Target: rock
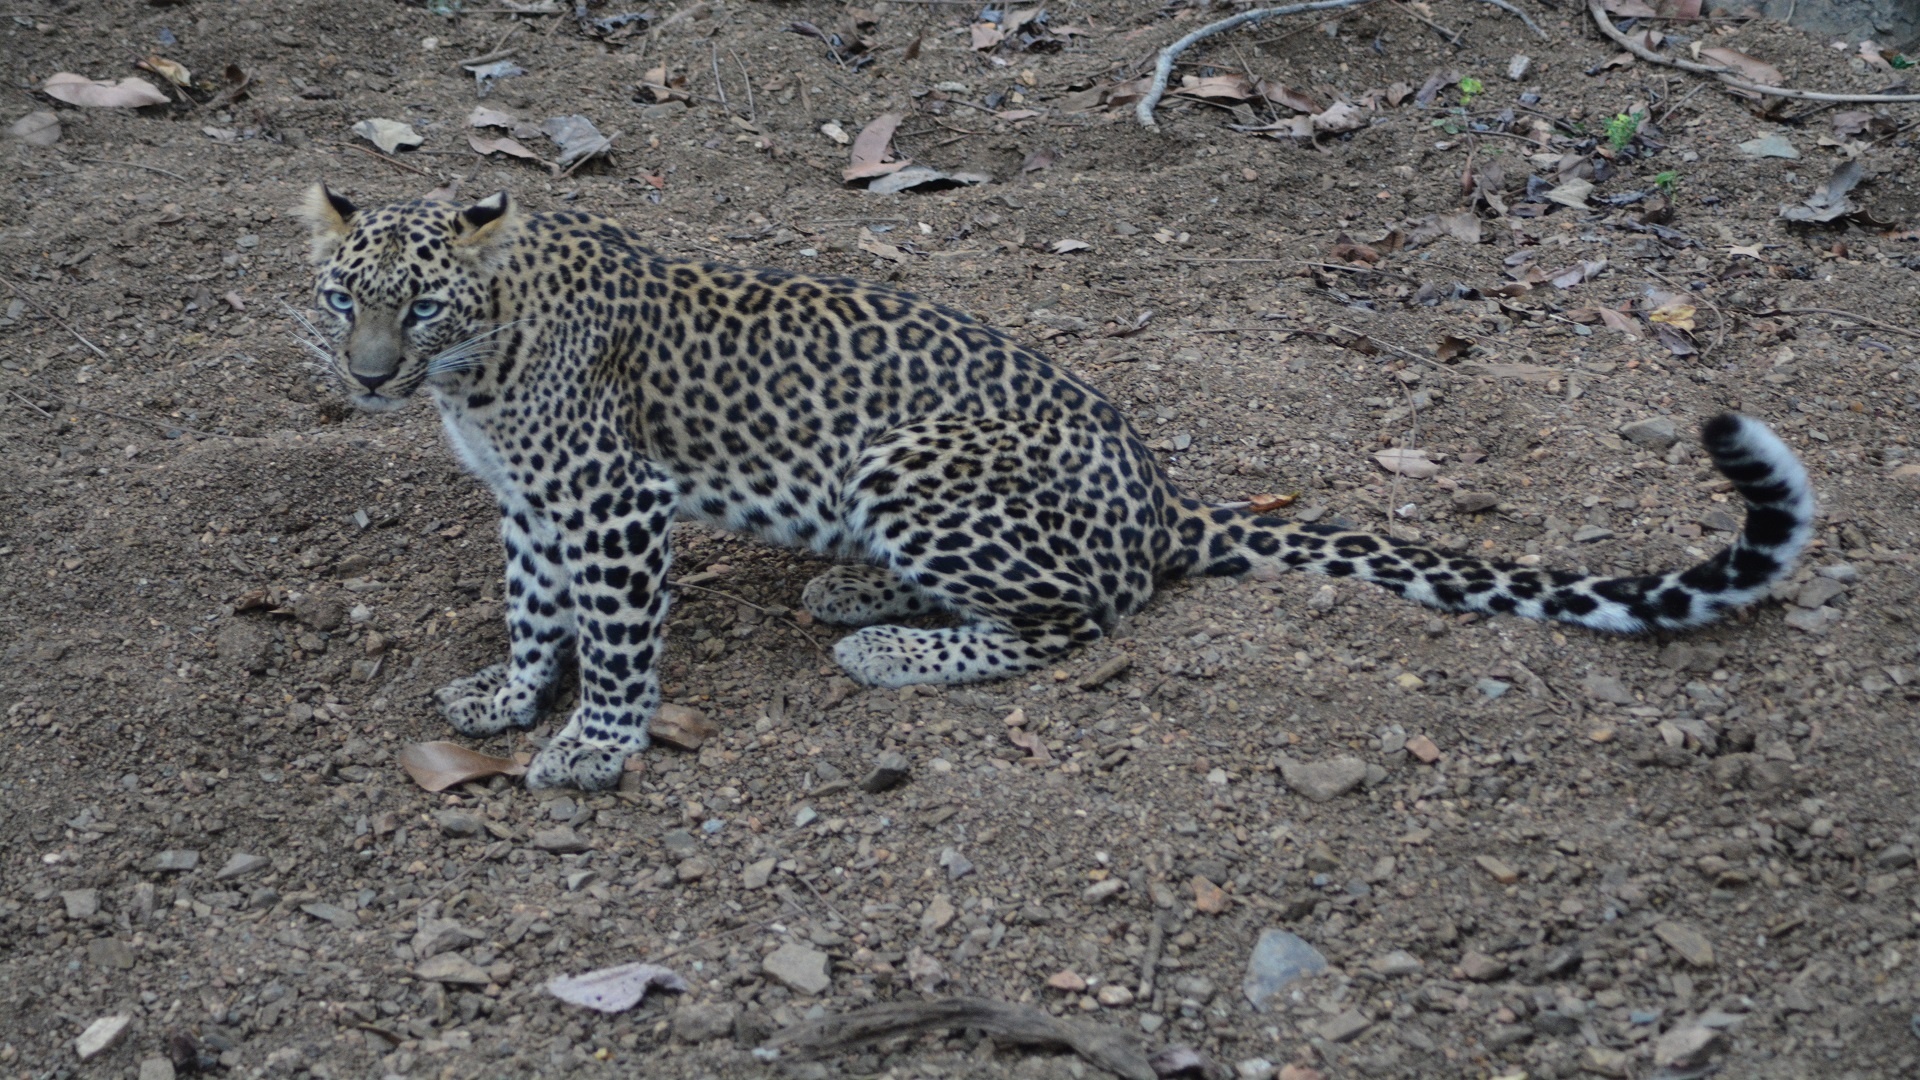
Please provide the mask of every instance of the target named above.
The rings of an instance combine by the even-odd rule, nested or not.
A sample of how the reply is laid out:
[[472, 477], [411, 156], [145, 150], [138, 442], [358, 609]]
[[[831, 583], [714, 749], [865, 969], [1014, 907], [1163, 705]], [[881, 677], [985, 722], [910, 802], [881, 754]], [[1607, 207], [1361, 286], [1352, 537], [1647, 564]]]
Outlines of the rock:
[[765, 887], [776, 869], [776, 859], [769, 857], [748, 865], [742, 872], [742, 884], [744, 888], [751, 890]]
[[687, 1002], [676, 1009], [671, 1022], [671, 1030], [674, 1037], [689, 1043], [700, 1043], [730, 1035], [739, 1012], [738, 1006], [730, 1003], [697, 1003]]
[[1133, 661], [1129, 654], [1122, 653], [1111, 658], [1079, 677], [1075, 685], [1083, 691], [1093, 690], [1126, 671]]
[[1633, 694], [1617, 676], [1597, 675], [1590, 675], [1583, 681], [1582, 688], [1588, 696], [1597, 700], [1623, 706], [1630, 706], [1637, 703]]
[[1619, 430], [1623, 437], [1637, 445], [1655, 450], [1665, 450], [1678, 441], [1678, 432], [1671, 418], [1655, 416], [1625, 424]]
[[1494, 509], [1499, 504], [1499, 497], [1493, 493], [1471, 492], [1454, 492], [1451, 501], [1452, 509], [1457, 513], [1478, 513]]
[[1196, 910], [1204, 914], [1219, 914], [1225, 911], [1228, 901], [1224, 891], [1205, 876], [1194, 876], [1190, 883], [1194, 893]]
[[1782, 621], [1798, 630], [1811, 634], [1825, 634], [1827, 623], [1838, 617], [1838, 613], [1830, 608], [1808, 609], [1797, 607], [1785, 615]]
[[1508, 965], [1503, 961], [1476, 951], [1469, 951], [1462, 956], [1458, 965], [1462, 977], [1471, 981], [1486, 982], [1501, 978], [1508, 972]]
[[700, 841], [687, 829], [673, 829], [662, 835], [662, 844], [669, 853], [683, 857], [690, 856], [700, 850]]
[[134, 1019], [129, 1014], [116, 1014], [94, 1020], [75, 1041], [75, 1049], [81, 1062], [91, 1060], [112, 1047], [126, 1033]]
[[67, 918], [82, 919], [90, 917], [100, 910], [98, 889], [87, 888], [61, 892]]
[[200, 853], [196, 850], [168, 850], [158, 853], [150, 863], [150, 868], [157, 872], [184, 872], [193, 870], [199, 865]]
[[215, 875], [216, 880], [230, 880], [263, 870], [271, 865], [270, 860], [262, 856], [241, 852], [234, 852], [226, 863]]
[[1819, 576], [1843, 583], [1851, 583], [1857, 581], [1859, 577], [1859, 570], [1853, 565], [1845, 562], [1817, 567], [1814, 572]]
[[1090, 903], [1099, 903], [1111, 898], [1127, 888], [1127, 881], [1116, 877], [1110, 877], [1091, 886], [1083, 892], [1083, 899]]
[[650, 736], [662, 743], [687, 751], [696, 751], [709, 739], [718, 734], [719, 726], [708, 718], [699, 710], [676, 704], [669, 703], [660, 705], [649, 725]]
[[337, 629], [347, 617], [347, 609], [341, 602], [329, 596], [309, 594], [294, 603], [293, 612], [295, 619], [301, 624], [313, 630], [327, 632]]
[[1654, 933], [1690, 964], [1696, 967], [1707, 968], [1715, 966], [1714, 950], [1707, 938], [1698, 931], [1676, 922], [1667, 921], [1656, 924]]
[[1314, 802], [1327, 802], [1351, 790], [1366, 778], [1366, 763], [1359, 758], [1343, 757], [1314, 762], [1299, 762], [1283, 757], [1279, 762], [1283, 779], [1289, 788]]
[[1343, 1043], [1354, 1039], [1371, 1025], [1371, 1021], [1367, 1016], [1356, 1009], [1349, 1009], [1316, 1025], [1317, 1032], [1329, 1042]]
[[1218, 991], [1212, 980], [1203, 976], [1188, 975], [1176, 979], [1173, 985], [1176, 992], [1184, 999], [1191, 999], [1203, 1005], [1210, 1003]]
[[1309, 849], [1304, 857], [1304, 865], [1307, 870], [1319, 873], [1329, 873], [1339, 870], [1343, 864], [1324, 841], [1316, 841]]
[[1516, 883], [1519, 878], [1519, 872], [1498, 858], [1490, 855], [1476, 856], [1476, 863], [1492, 876], [1499, 884], [1508, 885]]
[[271, 665], [271, 637], [264, 628], [249, 620], [237, 618], [229, 618], [216, 636], [215, 645], [216, 656], [236, 668], [254, 675], [263, 674]]
[[1573, 533], [1572, 540], [1577, 543], [1589, 543], [1612, 538], [1615, 534], [1613, 531], [1598, 525], [1589, 524], [1582, 526]]
[[1476, 681], [1475, 688], [1490, 700], [1495, 700], [1502, 696], [1511, 688], [1511, 684], [1504, 681], [1483, 677]]
[[1272, 1080], [1278, 1068], [1273, 1063], [1263, 1058], [1253, 1058], [1239, 1061], [1234, 1067], [1234, 1076], [1239, 1080]]
[[948, 896], [940, 893], [925, 908], [920, 919], [920, 928], [923, 933], [938, 932], [951, 923], [958, 913]]
[[1305, 602], [1308, 609], [1316, 611], [1329, 611], [1337, 604], [1338, 599], [1336, 590], [1330, 585], [1323, 585]]
[[570, 826], [563, 826], [552, 829], [536, 832], [533, 838], [533, 846], [539, 850], [559, 854], [578, 853], [588, 850], [588, 845]]
[[1676, 1026], [1659, 1037], [1654, 1046], [1654, 1064], [1658, 1068], [1691, 1069], [1704, 1064], [1721, 1042], [1723, 1035], [1721, 1031], [1698, 1023]]
[[1293, 934], [1279, 929], [1263, 930], [1249, 959], [1247, 971], [1242, 984], [1242, 992], [1257, 1011], [1264, 1011], [1266, 1002], [1288, 984], [1303, 976], [1326, 971], [1328, 964], [1325, 956], [1307, 942]]
[[300, 905], [300, 910], [314, 918], [327, 922], [343, 930], [357, 929], [360, 925], [359, 920], [355, 913], [339, 905], [323, 902], [309, 902]]
[[1084, 978], [1070, 970], [1062, 970], [1049, 977], [1046, 982], [1047, 987], [1057, 990], [1070, 993], [1080, 993], [1086, 990], [1087, 984]]
[[859, 782], [861, 790], [871, 794], [877, 794], [894, 788], [905, 782], [910, 777], [910, 764], [905, 756], [895, 751], [887, 751], [877, 756], [872, 770]]
[[1914, 852], [1908, 845], [1896, 843], [1882, 848], [1874, 857], [1875, 866], [1885, 870], [1897, 870], [1913, 865], [1917, 859]]
[[708, 875], [712, 869], [712, 865], [704, 858], [694, 857], [682, 861], [675, 866], [675, 875], [677, 880], [683, 883], [691, 883], [699, 881]]
[[1419, 973], [1424, 967], [1423, 962], [1404, 950], [1396, 950], [1367, 961], [1369, 968], [1381, 976], [1394, 977]]
[[1847, 591], [1847, 586], [1840, 581], [1828, 577], [1816, 576], [1800, 587], [1794, 595], [1793, 602], [1799, 607], [1807, 609], [1818, 609]]
[[410, 943], [415, 957], [422, 960], [443, 953], [463, 948], [470, 944], [484, 939], [483, 935], [465, 928], [455, 920], [429, 919], [420, 924]]
[[1134, 993], [1125, 986], [1117, 983], [1107, 983], [1099, 988], [1095, 995], [1096, 1000], [1104, 1007], [1120, 1007], [1130, 1004], [1134, 1001]]
[[1621, 1078], [1629, 1076], [1630, 1056], [1627, 1052], [1601, 1046], [1587, 1046], [1581, 1057], [1580, 1065], [1583, 1070], [1603, 1076]]
[[948, 881], [956, 881], [974, 870], [974, 864], [955, 848], [947, 847], [941, 853], [937, 862], [946, 870]]
[[140, 1062], [138, 1076], [138, 1080], [175, 1080], [176, 1068], [172, 1061], [165, 1057], [151, 1057]]
[[1422, 734], [1413, 736], [1406, 741], [1405, 748], [1408, 753], [1423, 763], [1430, 764], [1438, 760], [1441, 755], [1440, 750], [1432, 739]]
[[419, 964], [415, 970], [416, 977], [426, 981], [450, 984], [484, 986], [492, 980], [488, 972], [458, 953], [446, 952], [434, 956]]
[[480, 819], [473, 814], [457, 810], [442, 810], [434, 813], [433, 817], [443, 835], [453, 838], [472, 838], [480, 835], [484, 829]]
[[765, 974], [794, 991], [809, 996], [818, 996], [830, 988], [829, 958], [826, 954], [796, 942], [787, 942], [762, 959], [762, 969]]
[[91, 965], [101, 970], [131, 970], [137, 961], [130, 945], [116, 938], [108, 937], [95, 939], [88, 944], [88, 958]]

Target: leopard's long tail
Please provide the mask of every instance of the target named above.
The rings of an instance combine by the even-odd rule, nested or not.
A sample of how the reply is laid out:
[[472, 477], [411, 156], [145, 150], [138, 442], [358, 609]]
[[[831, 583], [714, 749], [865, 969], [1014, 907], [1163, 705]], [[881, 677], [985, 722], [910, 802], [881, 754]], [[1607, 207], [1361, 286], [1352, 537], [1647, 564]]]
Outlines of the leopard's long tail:
[[1814, 500], [1805, 468], [1786, 445], [1761, 422], [1728, 412], [1705, 423], [1700, 438], [1719, 472], [1732, 482], [1748, 505], [1743, 530], [1730, 546], [1692, 568], [1647, 576], [1610, 578], [1561, 570], [1535, 569], [1446, 552], [1369, 533], [1289, 521], [1185, 500], [1177, 505], [1172, 571], [1192, 575], [1239, 575], [1264, 565], [1365, 580], [1444, 612], [1506, 613], [1626, 634], [1694, 627], [1715, 621], [1723, 612], [1758, 600], [1791, 569], [1813, 534]]

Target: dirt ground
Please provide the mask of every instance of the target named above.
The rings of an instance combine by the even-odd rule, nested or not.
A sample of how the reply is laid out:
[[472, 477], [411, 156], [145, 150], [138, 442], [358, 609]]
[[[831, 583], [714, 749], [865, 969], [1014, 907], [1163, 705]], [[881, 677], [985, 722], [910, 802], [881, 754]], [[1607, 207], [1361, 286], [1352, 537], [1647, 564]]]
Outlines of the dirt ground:
[[[6, 115], [55, 110], [58, 143], [0, 139], [0, 723], [0, 1076], [300, 1076], [1094, 1076], [1082, 1059], [953, 1030], [768, 1065], [750, 1052], [771, 1030], [881, 1002], [973, 994], [1127, 1031], [1149, 1052], [1185, 1045], [1240, 1076], [1409, 1077], [1901, 1077], [1920, 1070], [1920, 743], [1916, 743], [1917, 336], [1916, 107], [1788, 104], [1763, 117], [1710, 82], [1615, 56], [1575, 6], [1520, 2], [1552, 40], [1486, 3], [1388, 5], [1243, 30], [1196, 46], [1182, 74], [1263, 76], [1368, 123], [1305, 140], [1232, 130], [1294, 114], [1265, 102], [1167, 100], [1154, 133], [1101, 96], [1223, 5], [1067, 0], [993, 49], [972, 47], [979, 6], [941, 2], [713, 4], [610, 28], [479, 4], [460, 19], [385, 0], [16, 5], [0, 22]], [[491, 501], [447, 453], [428, 404], [375, 417], [342, 409], [283, 308], [310, 302], [297, 200], [319, 178], [366, 205], [418, 195], [458, 177], [463, 191], [616, 215], [672, 252], [889, 279], [1013, 329], [1115, 399], [1192, 493], [1227, 500], [1298, 493], [1290, 512], [1553, 565], [1628, 573], [1690, 561], [1724, 543], [1740, 511], [1687, 436], [1705, 415], [1735, 406], [1771, 422], [1806, 460], [1824, 505], [1816, 547], [1773, 603], [1689, 637], [1619, 640], [1510, 619], [1442, 618], [1377, 591], [1308, 577], [1172, 586], [1108, 640], [1041, 677], [957, 689], [857, 690], [830, 662], [834, 631], [793, 617], [816, 560], [683, 526], [666, 690], [721, 728], [697, 753], [657, 745], [618, 794], [531, 793], [502, 777], [427, 794], [396, 763], [403, 746], [451, 736], [426, 695], [504, 654]], [[477, 84], [457, 63], [504, 46], [524, 69], [480, 102], [525, 121], [581, 113], [615, 143], [569, 176], [467, 146]], [[1669, 30], [1767, 59], [1797, 86], [1871, 92], [1902, 77], [1794, 30], [1728, 21]], [[880, 195], [843, 185], [844, 133], [902, 110], [895, 149], [922, 164], [991, 173], [981, 185]], [[188, 66], [196, 105], [76, 109], [34, 91], [57, 70], [116, 81], [149, 52]], [[548, 978], [640, 959], [679, 971], [689, 988], [607, 1016], [550, 997]], [[1329, 963], [1256, 1011], [1241, 990], [1256, 939], [1270, 928], [1299, 936]], [[1780, 220], [1851, 156], [1864, 165], [1860, 215], [1808, 226]], [[425, 143], [388, 161], [348, 128], [371, 116], [413, 124]], [[904, 785], [870, 794], [861, 782], [887, 750], [911, 762]], [[1437, 476], [1389, 476], [1376, 452], [1426, 449]], [[107, 1017], [126, 1019], [117, 1043], [83, 1063], [75, 1038]], [[1649, 122], [1609, 160], [1605, 121], [1638, 109]], [[1751, 157], [1738, 144], [1773, 133], [1800, 157]], [[251, 79], [241, 100], [214, 100], [232, 64]], [[477, 748], [526, 753], [549, 727]], [[657, 66], [690, 102], [641, 88]], [[1046, 763], [1010, 741], [1020, 729], [1044, 739]]]

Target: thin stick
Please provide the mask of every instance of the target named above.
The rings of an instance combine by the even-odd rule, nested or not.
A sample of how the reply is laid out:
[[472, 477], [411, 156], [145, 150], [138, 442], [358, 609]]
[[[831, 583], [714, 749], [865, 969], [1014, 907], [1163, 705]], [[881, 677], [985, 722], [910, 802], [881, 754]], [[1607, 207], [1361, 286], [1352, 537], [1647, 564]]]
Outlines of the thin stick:
[[1196, 29], [1160, 51], [1156, 62], [1154, 78], [1147, 93], [1136, 105], [1135, 113], [1139, 123], [1150, 129], [1158, 129], [1152, 112], [1164, 95], [1174, 62], [1186, 49], [1206, 38], [1271, 17], [1318, 11], [1355, 7], [1373, 0], [1310, 0], [1310, 2], [1280, 7], [1251, 9]]
[[717, 59], [717, 45], [710, 44], [710, 56], [713, 75], [720, 104], [731, 112], [731, 107], [728, 102]]
[[1843, 310], [1812, 307], [1798, 307], [1794, 308], [1775, 308], [1764, 311], [1744, 309], [1744, 313], [1752, 316], [1821, 314], [1848, 319], [1892, 333], [1901, 334], [1914, 337], [1920, 337], [1920, 331], [1899, 326]]
[[55, 417], [15, 390], [9, 389], [9, 393], [44, 418], [50, 421], [56, 421]]
[[111, 361], [111, 357], [77, 330], [70, 324], [47, 308], [11, 278], [0, 274], [0, 280], [5, 280], [9, 287], [24, 300], [49, 319], [65, 329], [84, 345], [104, 361]]
[[1522, 11], [1504, 0], [1483, 0], [1486, 2], [1518, 18], [1538, 37], [1544, 41], [1551, 41], [1550, 35]]
[[1661, 55], [1619, 30], [1604, 9], [1601, 0], [1588, 0], [1588, 9], [1598, 28], [1608, 37], [1637, 57], [1651, 63], [1676, 68], [1697, 74], [1713, 75], [1726, 85], [1735, 89], [1764, 96], [1841, 103], [1885, 103], [1920, 102], [1920, 94], [1837, 94], [1750, 83], [1740, 78], [1734, 69], [1719, 65], [1706, 64]]
[[745, 65], [736, 52], [730, 48], [729, 54], [741, 71], [748, 99], [749, 121], [757, 126], [757, 110], [750, 76]]
[[644, 88], [665, 91], [669, 93], [711, 104], [726, 105], [725, 100], [692, 93], [684, 89], [657, 84], [642, 81], [638, 85]]
[[434, 174], [405, 163], [374, 150], [347, 143], [338, 143], [339, 146], [362, 153], [414, 174], [433, 179], [437, 179]]
[[169, 177], [184, 183], [190, 183], [187, 177], [153, 166], [136, 162], [122, 161], [86, 157], [82, 157], [77, 160], [94, 163], [125, 166], [144, 170]]
[[793, 627], [819, 651], [825, 651], [820, 642], [795, 620], [791, 618], [791, 612], [785, 612], [755, 604], [735, 594], [701, 585], [688, 583], [675, 579], [669, 581], [669, 585], [676, 588], [690, 589], [707, 593], [731, 600], [767, 615], [776, 615], [785, 614]]
[[1421, 15], [1404, 4], [1394, 1], [1391, 6], [1403, 14], [1417, 21], [1426, 25], [1440, 34], [1447, 40], [1449, 44], [1458, 49], [1461, 45], [1461, 35], [1456, 31], [1451, 30]]
[[481, 54], [457, 61], [456, 67], [482, 64], [505, 58], [515, 50], [503, 48], [507, 40], [520, 29], [520, 23], [510, 23], [507, 30], [498, 38], [489, 50]]

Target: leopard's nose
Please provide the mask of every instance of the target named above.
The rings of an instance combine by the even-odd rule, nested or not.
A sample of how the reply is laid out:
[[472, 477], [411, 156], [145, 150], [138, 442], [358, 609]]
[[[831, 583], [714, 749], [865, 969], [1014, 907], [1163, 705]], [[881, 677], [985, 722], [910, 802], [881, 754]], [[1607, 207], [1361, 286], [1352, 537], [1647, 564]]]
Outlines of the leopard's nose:
[[393, 377], [392, 373], [373, 374], [354, 372], [354, 378], [370, 392], [376, 391]]

